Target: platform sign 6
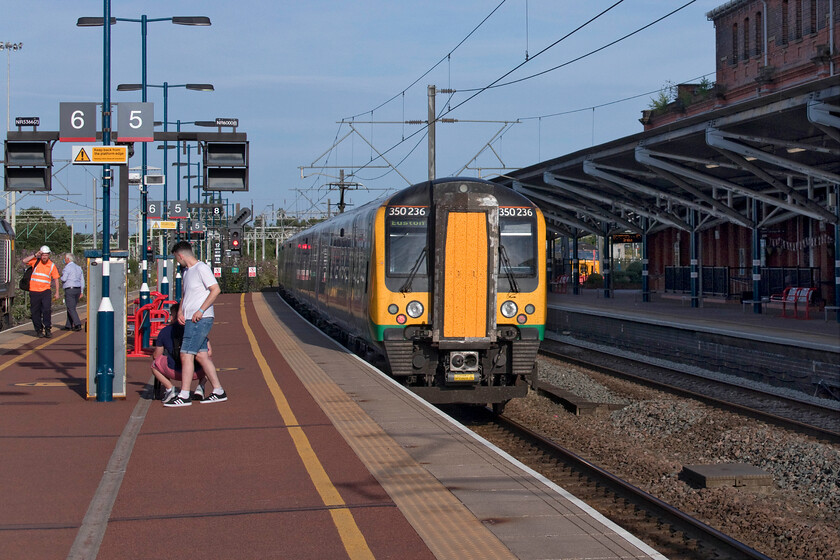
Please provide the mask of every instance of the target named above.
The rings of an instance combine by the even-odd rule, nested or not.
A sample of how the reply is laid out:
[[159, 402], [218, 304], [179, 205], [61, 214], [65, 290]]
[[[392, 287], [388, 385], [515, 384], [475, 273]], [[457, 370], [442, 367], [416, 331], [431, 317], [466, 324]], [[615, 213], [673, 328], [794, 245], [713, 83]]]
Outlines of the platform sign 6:
[[73, 141], [78, 142], [96, 142], [96, 110], [97, 104], [90, 102], [81, 103], [69, 102], [60, 102], [60, 123], [59, 140], [63, 142]]
[[161, 201], [147, 200], [147, 204], [146, 209], [147, 219], [159, 219], [163, 217], [163, 206]]
[[120, 102], [118, 108], [118, 129], [116, 141], [121, 142], [149, 142], [154, 141], [154, 107], [153, 103], [147, 102]]
[[187, 201], [175, 200], [168, 202], [167, 214], [170, 219], [185, 219], [189, 218], [189, 211], [187, 207]]

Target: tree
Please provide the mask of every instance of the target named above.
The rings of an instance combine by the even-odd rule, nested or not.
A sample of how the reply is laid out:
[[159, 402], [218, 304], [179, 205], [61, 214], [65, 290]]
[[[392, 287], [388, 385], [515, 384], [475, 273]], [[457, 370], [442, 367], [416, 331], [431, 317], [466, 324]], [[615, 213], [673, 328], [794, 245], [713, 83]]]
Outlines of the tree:
[[43, 245], [48, 245], [54, 254], [71, 251], [71, 228], [63, 218], [56, 218], [43, 209], [33, 207], [19, 212], [16, 218], [16, 248], [23, 254], [35, 252]]

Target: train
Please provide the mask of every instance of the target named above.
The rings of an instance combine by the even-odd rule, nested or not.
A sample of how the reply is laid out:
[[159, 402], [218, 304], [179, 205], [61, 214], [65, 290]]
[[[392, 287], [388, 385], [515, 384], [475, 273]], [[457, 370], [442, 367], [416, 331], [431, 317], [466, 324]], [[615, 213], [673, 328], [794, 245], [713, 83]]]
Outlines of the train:
[[353, 350], [384, 359], [388, 374], [408, 389], [434, 404], [457, 403], [490, 404], [499, 412], [510, 399], [524, 396], [537, 381], [536, 357], [544, 334], [547, 313], [546, 234], [544, 215], [534, 203], [509, 188], [479, 179], [454, 177], [423, 182], [320, 223], [287, 239], [279, 250], [278, 275], [281, 295]]
[[17, 265], [15, 257], [15, 234], [10, 223], [0, 218], [0, 331], [11, 327], [13, 322], [12, 311], [17, 285], [15, 269]]

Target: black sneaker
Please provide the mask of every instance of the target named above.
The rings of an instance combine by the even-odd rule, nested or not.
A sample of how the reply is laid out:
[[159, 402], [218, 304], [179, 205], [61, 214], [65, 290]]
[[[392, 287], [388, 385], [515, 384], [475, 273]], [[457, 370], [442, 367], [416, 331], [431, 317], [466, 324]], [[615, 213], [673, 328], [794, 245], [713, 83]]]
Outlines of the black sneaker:
[[44, 337], [47, 338], [51, 338], [51, 330], [50, 328], [46, 328], [44, 332]]
[[178, 395], [173, 398], [167, 402], [163, 402], [165, 407], [178, 407], [189, 406], [193, 403], [189, 397], [183, 398]]
[[221, 395], [212, 392], [206, 396], [202, 401], [201, 399], [201, 404], [211, 403], [222, 402], [227, 400], [227, 396], [224, 391]]

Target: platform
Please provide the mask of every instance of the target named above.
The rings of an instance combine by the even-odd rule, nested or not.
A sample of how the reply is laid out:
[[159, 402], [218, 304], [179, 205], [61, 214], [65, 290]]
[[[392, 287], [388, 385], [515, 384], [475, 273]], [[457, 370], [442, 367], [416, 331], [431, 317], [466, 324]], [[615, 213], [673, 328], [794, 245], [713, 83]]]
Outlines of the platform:
[[767, 308], [765, 313], [757, 314], [742, 308], [741, 304], [707, 300], [699, 307], [690, 307], [690, 301], [678, 297], [668, 298], [658, 294], [649, 302], [643, 302], [639, 290], [614, 290], [609, 298], [603, 297], [603, 290], [581, 290], [579, 295], [550, 293], [548, 330], [583, 340], [649, 356], [686, 364], [725, 374], [740, 376], [812, 394], [821, 383], [840, 391], [840, 323], [824, 321], [819, 313], [812, 312], [809, 320], [783, 317], [781, 309]]
[[84, 399], [85, 362], [83, 333], [59, 331], [52, 339], [36, 339], [25, 332], [0, 332], [0, 369], [6, 385], [0, 396], [0, 450], [5, 466], [0, 488], [5, 501], [0, 513], [0, 547], [4, 558], [173, 558], [184, 554], [204, 558], [392, 558], [396, 559], [467, 558], [659, 558], [663, 557], [549, 482], [509, 458], [426, 403], [419, 400], [304, 323], [275, 294], [221, 295], [211, 339], [222, 382], [230, 398], [227, 402], [171, 409], [148, 399], [151, 378], [148, 359], [128, 360], [128, 398], [104, 404]]

